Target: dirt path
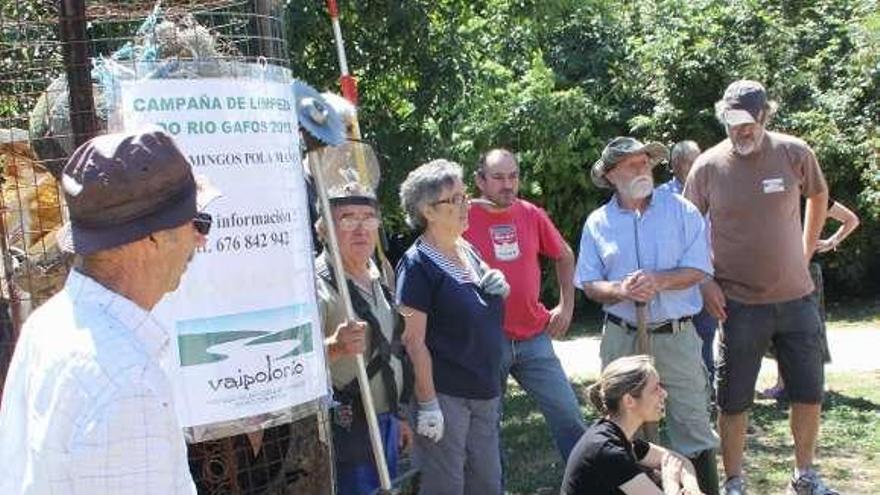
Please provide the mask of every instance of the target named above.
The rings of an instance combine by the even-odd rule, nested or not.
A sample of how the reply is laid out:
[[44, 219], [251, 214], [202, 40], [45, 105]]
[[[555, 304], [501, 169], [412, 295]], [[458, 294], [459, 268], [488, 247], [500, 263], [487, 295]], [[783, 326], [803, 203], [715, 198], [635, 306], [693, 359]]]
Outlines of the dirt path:
[[[880, 325], [874, 324], [829, 324], [828, 338], [832, 356], [832, 362], [826, 366], [826, 372], [867, 371], [880, 369]], [[583, 337], [567, 341], [554, 341], [554, 348], [568, 376], [573, 379], [595, 378], [600, 370], [599, 346], [600, 335]], [[765, 359], [762, 366], [762, 374], [775, 372], [775, 361]]]

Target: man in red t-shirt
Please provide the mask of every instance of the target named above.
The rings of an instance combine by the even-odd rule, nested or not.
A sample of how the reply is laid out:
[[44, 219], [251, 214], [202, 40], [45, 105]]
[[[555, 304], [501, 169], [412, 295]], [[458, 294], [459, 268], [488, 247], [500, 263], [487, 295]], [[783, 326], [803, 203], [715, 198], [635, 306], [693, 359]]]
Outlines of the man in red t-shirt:
[[[511, 289], [505, 304], [505, 342], [502, 359], [502, 390], [510, 374], [537, 401], [551, 430], [558, 449], [564, 461], [584, 431], [584, 426], [576, 397], [552, 347], [551, 338], [564, 335], [571, 321], [574, 303], [573, 271], [575, 262], [573, 253], [544, 210], [518, 197], [519, 167], [514, 155], [509, 150], [495, 149], [482, 156], [475, 177], [482, 198], [472, 202], [469, 212], [469, 226], [464, 235], [474, 246], [489, 265], [504, 272]], [[554, 261], [559, 290], [559, 304], [549, 311], [539, 300], [541, 281], [540, 257], [545, 257]]]

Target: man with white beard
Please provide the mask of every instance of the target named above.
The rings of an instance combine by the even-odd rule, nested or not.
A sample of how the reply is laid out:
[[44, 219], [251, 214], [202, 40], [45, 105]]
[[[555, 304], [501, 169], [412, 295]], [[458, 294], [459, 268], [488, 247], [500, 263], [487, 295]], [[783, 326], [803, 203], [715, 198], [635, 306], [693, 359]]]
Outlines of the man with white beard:
[[574, 282], [590, 298], [602, 304], [605, 315], [600, 353], [603, 367], [618, 358], [636, 353], [637, 326], [636, 303], [645, 304], [651, 351], [664, 388], [667, 392], [667, 435], [669, 448], [692, 459], [702, 492], [712, 495], [719, 491], [715, 455], [718, 439], [711, 426], [707, 372], [701, 358], [701, 342], [691, 318], [703, 308], [698, 284], [713, 274], [703, 217], [692, 204], [679, 195], [666, 190], [654, 190], [651, 169], [669, 155], [667, 149], [659, 143], [643, 144], [631, 137], [618, 137], [609, 142], [591, 171], [592, 182], [599, 187], [615, 189], [612, 199], [589, 215], [583, 228]]
[[[759, 82], [743, 80], [732, 83], [716, 106], [716, 114], [729, 137], [704, 153], [694, 163], [683, 193], [711, 222], [715, 277], [700, 286], [708, 311], [722, 322], [717, 372], [717, 397], [723, 462], [727, 479], [723, 490], [728, 495], [741, 495], [746, 492], [742, 468], [748, 417], [761, 360], [771, 342], [775, 345], [779, 364], [791, 402], [791, 426], [795, 449], [795, 466], [787, 493], [799, 495], [832, 495], [838, 493], [826, 487], [812, 466], [817, 442], [824, 383], [821, 323], [808, 267], [826, 215], [829, 191], [812, 149], [800, 139], [764, 129], [777, 108]], [[800, 212], [801, 194], [807, 198], [803, 227]]]

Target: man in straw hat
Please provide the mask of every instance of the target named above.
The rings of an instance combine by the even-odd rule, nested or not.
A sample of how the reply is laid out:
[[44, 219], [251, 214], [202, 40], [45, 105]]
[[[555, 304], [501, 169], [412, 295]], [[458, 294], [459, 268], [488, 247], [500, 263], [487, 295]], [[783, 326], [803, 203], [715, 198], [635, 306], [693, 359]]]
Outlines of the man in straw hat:
[[667, 417], [669, 447], [691, 459], [696, 467], [701, 489], [707, 494], [717, 494], [718, 482], [714, 456], [718, 441], [710, 422], [707, 372], [701, 358], [701, 343], [691, 319], [703, 307], [698, 284], [712, 273], [704, 221], [695, 207], [680, 196], [664, 190], [654, 191], [652, 168], [668, 156], [667, 148], [658, 143], [643, 144], [632, 137], [617, 137], [608, 142], [600, 158], [592, 167], [591, 178], [596, 186], [615, 190], [612, 199], [589, 215], [584, 225], [575, 275], [575, 285], [583, 289], [588, 297], [604, 305], [605, 319], [600, 350], [603, 366], [622, 356], [636, 353], [637, 321], [637, 302], [645, 305], [650, 345], [664, 387], [668, 390]]
[[[795, 449], [795, 466], [788, 493], [812, 495], [837, 494], [826, 486], [812, 467], [819, 427], [824, 381], [821, 323], [808, 266], [825, 220], [828, 200], [828, 188], [813, 151], [801, 139], [764, 129], [777, 108], [758, 81], [740, 80], [730, 84], [716, 106], [716, 115], [729, 136], [697, 158], [686, 182], [684, 194], [703, 213], [710, 216], [716, 277], [701, 286], [707, 309], [722, 322], [717, 374], [719, 417], [723, 461], [726, 475], [725, 492], [730, 495], [745, 494], [742, 465], [748, 416], [763, 355], [772, 341], [791, 402], [791, 426]], [[807, 198], [803, 226], [800, 214], [801, 195]]]
[[218, 193], [196, 182], [189, 162], [169, 136], [156, 128], [141, 132], [103, 135], [84, 143], [72, 154], [63, 171], [62, 184], [71, 219], [59, 241], [63, 250], [76, 254], [76, 262], [62, 290], [31, 315], [24, 325], [10, 367], [0, 411], [0, 463], [5, 469], [0, 481], [0, 494], [88, 493], [93, 494], [146, 493], [196, 493], [188, 468], [185, 442], [175, 412], [170, 383], [161, 365], [170, 347], [169, 334], [150, 313], [164, 295], [175, 290], [196, 248], [204, 244], [212, 219], [200, 210]]

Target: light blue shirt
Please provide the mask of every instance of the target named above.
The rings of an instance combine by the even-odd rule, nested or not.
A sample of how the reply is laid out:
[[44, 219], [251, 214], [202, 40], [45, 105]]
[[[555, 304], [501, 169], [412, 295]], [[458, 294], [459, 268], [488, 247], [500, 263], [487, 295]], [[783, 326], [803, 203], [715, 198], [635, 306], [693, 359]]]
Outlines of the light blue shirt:
[[171, 382], [162, 365], [170, 349], [170, 336], [152, 314], [76, 270], [71, 270], [63, 289], [34, 312], [24, 324], [11, 361], [0, 406], [0, 494], [116, 495], [121, 493], [195, 495], [197, 491], [189, 471], [185, 438], [175, 411]]
[[675, 194], [682, 194], [683, 185], [674, 175], [672, 179], [658, 186], [655, 190], [663, 190], [671, 192]]
[[[650, 199], [648, 207], [639, 215], [634, 211], [620, 208], [616, 195], [607, 203], [590, 214], [584, 225], [574, 279], [575, 286], [582, 288], [587, 281], [620, 281], [635, 270], [662, 271], [684, 268], [694, 268], [709, 275], [713, 275], [704, 220], [695, 206], [681, 196], [657, 189]], [[648, 305], [648, 320], [651, 324], [693, 315], [702, 309], [702, 298], [697, 284], [686, 289], [661, 291]], [[636, 320], [635, 304], [631, 301], [603, 305], [605, 311], [634, 324]]]

